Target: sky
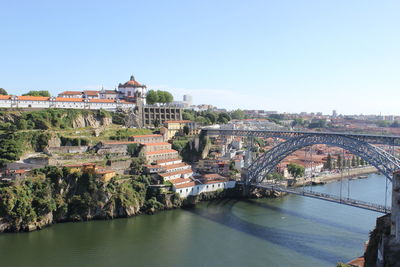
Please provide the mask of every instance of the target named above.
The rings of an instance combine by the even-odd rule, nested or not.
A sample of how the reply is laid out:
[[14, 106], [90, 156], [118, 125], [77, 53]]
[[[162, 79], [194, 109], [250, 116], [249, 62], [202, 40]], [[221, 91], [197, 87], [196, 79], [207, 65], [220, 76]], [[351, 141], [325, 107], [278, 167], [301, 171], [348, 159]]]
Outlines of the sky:
[[281, 112], [322, 112], [329, 115], [335, 109], [341, 114], [389, 114], [400, 115], [400, 1], [352, 0], [250, 0], [154, 1], [100, 1], [39, 1], [0, 0], [0, 87], [5, 88], [9, 93], [18, 95], [31, 90], [48, 90], [54, 95], [64, 90], [113, 89], [120, 83], [126, 82], [133, 73], [137, 81], [147, 85], [149, 89], [167, 90], [173, 93], [176, 100], [181, 100], [183, 94], [191, 94], [195, 104], [211, 104], [221, 108], [275, 110]]

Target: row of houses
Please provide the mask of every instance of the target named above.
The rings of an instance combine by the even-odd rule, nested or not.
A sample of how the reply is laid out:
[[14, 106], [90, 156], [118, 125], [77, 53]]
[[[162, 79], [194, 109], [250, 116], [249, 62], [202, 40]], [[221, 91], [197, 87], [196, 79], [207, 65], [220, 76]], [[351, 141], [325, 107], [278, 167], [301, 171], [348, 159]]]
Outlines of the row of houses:
[[0, 95], [0, 108], [55, 108], [78, 109], [102, 109], [106, 110], [129, 109], [135, 108], [136, 104], [125, 100], [115, 99], [99, 99], [77, 98], [48, 97], [32, 96], [22, 96]]

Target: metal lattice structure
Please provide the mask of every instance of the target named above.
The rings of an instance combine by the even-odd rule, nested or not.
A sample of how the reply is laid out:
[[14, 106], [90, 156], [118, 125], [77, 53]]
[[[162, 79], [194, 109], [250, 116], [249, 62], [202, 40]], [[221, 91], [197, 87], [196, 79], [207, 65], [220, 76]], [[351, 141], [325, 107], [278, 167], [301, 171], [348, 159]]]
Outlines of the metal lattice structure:
[[311, 132], [276, 131], [260, 130], [231, 130], [209, 129], [202, 129], [209, 135], [224, 135], [248, 137], [262, 137], [266, 138], [273, 137], [284, 139], [286, 140], [265, 153], [255, 160], [247, 169], [246, 182], [250, 184], [258, 184], [262, 182], [267, 174], [273, 171], [279, 162], [295, 151], [308, 146], [319, 144], [325, 144], [342, 148], [358, 156], [368, 162], [376, 168], [392, 182], [392, 173], [400, 169], [400, 160], [382, 149], [372, 144], [382, 144], [392, 146], [400, 146], [400, 136], [394, 136], [370, 135], [337, 133]]

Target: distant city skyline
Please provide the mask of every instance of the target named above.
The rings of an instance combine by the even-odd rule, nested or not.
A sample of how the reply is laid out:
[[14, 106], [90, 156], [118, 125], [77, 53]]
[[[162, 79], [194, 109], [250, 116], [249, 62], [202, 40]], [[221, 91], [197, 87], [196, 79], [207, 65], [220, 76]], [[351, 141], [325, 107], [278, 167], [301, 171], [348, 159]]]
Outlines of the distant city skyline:
[[321, 112], [332, 115], [332, 110], [337, 110], [338, 114], [367, 114], [400, 115], [398, 100], [400, 99], [400, 53], [399, 18], [400, 1], [327, 1], [203, 1], [199, 2], [163, 1], [144, 2], [126, 1], [115, 1], [111, 4], [94, 1], [71, 1], [60, 3], [41, 1], [7, 1], [2, 4], [2, 26], [0, 30], [0, 56], [2, 60], [0, 67], [0, 86], [12, 94], [22, 94], [29, 90], [49, 90], [53, 95], [65, 90], [112, 89], [120, 83], [127, 81], [132, 74], [150, 89], [168, 90], [180, 101], [184, 94], [193, 95], [193, 104], [209, 104], [230, 110], [239, 108], [244, 109], [275, 110], [279, 112]]

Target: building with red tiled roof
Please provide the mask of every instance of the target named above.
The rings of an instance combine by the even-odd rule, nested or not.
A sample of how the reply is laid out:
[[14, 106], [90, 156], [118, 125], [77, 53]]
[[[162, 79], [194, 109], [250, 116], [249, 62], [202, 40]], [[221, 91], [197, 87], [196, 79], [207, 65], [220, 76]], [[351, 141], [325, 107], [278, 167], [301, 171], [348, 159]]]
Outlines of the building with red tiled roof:
[[143, 98], [145, 97], [147, 93], [147, 89], [146, 85], [144, 85], [136, 81], [133, 75], [130, 78], [130, 80], [122, 84], [120, 83], [118, 86], [118, 90], [121, 96], [125, 98], [126, 99], [130, 99], [130, 98], [134, 99], [139, 98], [137, 97]]

